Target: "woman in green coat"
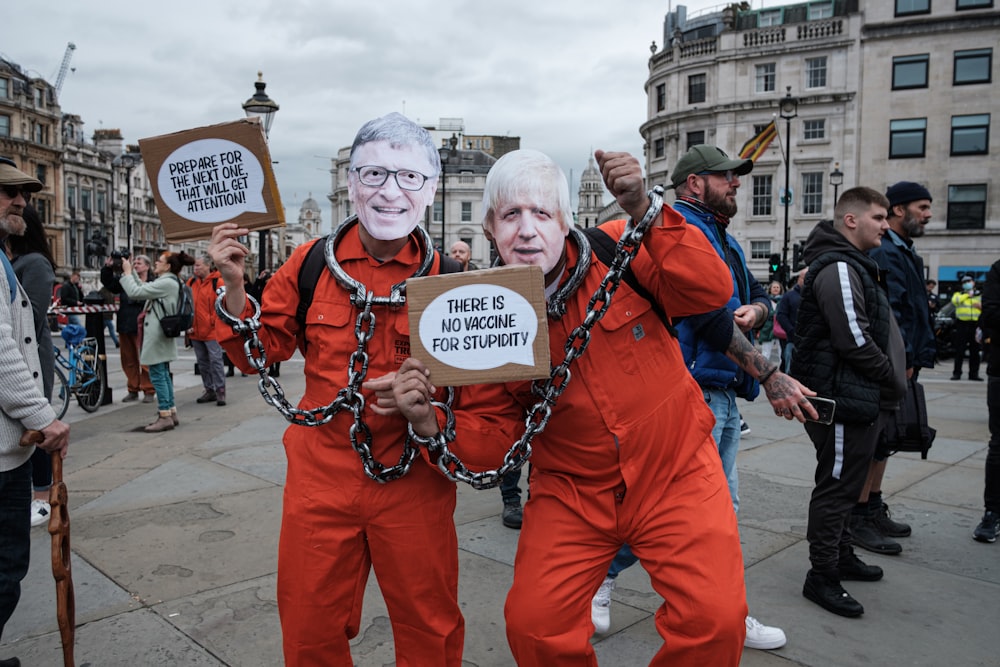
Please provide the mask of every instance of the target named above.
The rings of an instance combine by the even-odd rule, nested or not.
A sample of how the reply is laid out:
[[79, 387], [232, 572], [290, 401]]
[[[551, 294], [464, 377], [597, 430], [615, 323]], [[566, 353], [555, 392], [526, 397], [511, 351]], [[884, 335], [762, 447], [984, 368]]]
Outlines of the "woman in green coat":
[[150, 380], [156, 392], [158, 404], [158, 418], [143, 429], [147, 432], [157, 432], [171, 430], [179, 423], [174, 398], [173, 386], [168, 364], [177, 358], [176, 339], [165, 336], [159, 322], [161, 315], [170, 314], [176, 312], [181, 283], [179, 277], [182, 267], [194, 265], [194, 258], [186, 253], [173, 253], [168, 251], [161, 254], [154, 264], [153, 271], [156, 277], [152, 282], [142, 282], [134, 272], [131, 263], [125, 258], [122, 263], [121, 287], [130, 298], [148, 302], [142, 313], [140, 363], [149, 367]]

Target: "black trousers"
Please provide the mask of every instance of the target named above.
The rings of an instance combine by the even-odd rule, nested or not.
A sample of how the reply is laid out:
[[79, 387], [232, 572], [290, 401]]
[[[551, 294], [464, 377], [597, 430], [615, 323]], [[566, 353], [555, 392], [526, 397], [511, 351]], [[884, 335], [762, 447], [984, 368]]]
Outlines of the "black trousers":
[[953, 376], [960, 376], [962, 372], [963, 358], [967, 348], [969, 353], [969, 378], [979, 376], [980, 354], [980, 345], [975, 339], [975, 332], [978, 325], [977, 321], [968, 321], [956, 320], [953, 338], [955, 353]]
[[839, 562], [849, 556], [852, 551], [852, 540], [849, 528], [850, 515], [864, 485], [878, 441], [887, 420], [893, 413], [881, 411], [877, 420], [870, 424], [851, 424], [835, 423], [827, 426], [807, 421], [805, 428], [816, 450], [817, 464], [814, 480], [815, 484], [809, 504], [807, 533], [812, 570], [836, 577]]
[[988, 410], [988, 421], [990, 433], [990, 438], [985, 467], [985, 478], [984, 505], [986, 510], [1000, 513], [1000, 376], [988, 376], [987, 400]]

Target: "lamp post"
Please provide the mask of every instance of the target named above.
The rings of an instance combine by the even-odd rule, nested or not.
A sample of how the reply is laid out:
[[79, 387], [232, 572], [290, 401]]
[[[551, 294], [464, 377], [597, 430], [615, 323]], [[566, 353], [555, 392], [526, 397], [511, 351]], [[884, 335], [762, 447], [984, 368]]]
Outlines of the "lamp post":
[[[258, 71], [258, 79], [255, 83], [255, 93], [242, 106], [247, 118], [260, 118], [262, 122], [266, 140], [269, 135], [269, 131], [275, 115], [279, 108], [278, 104], [268, 97], [265, 91], [266, 84], [263, 80], [261, 71]], [[258, 276], [267, 268], [267, 249], [270, 230], [259, 230], [259, 237]]]
[[843, 183], [844, 175], [839, 168], [839, 162], [837, 162], [833, 171], [829, 175], [829, 182], [832, 187], [833, 185], [833, 199], [834, 211], [837, 201], [839, 188]]
[[126, 248], [131, 254], [132, 250], [132, 232], [131, 209], [131, 173], [137, 163], [133, 155], [127, 153], [119, 156], [119, 163], [121, 167], [125, 169], [127, 190], [126, 215], [126, 227], [127, 243]]
[[457, 154], [456, 147], [458, 143], [458, 138], [454, 132], [448, 141], [449, 147], [447, 148], [443, 147], [439, 149], [441, 164], [442, 207], [441, 237], [440, 238], [441, 252], [445, 253], [446, 215], [446, 191], [447, 169], [448, 163], [453, 161]]
[[787, 86], [786, 95], [781, 101], [779, 111], [781, 118], [786, 121], [785, 173], [785, 185], [784, 222], [782, 256], [782, 282], [786, 283], [789, 277], [787, 258], [788, 254], [790, 229], [789, 224], [789, 211], [791, 204], [790, 173], [790, 159], [791, 137], [790, 132], [791, 120], [797, 117], [798, 100], [790, 95], [791, 86]]

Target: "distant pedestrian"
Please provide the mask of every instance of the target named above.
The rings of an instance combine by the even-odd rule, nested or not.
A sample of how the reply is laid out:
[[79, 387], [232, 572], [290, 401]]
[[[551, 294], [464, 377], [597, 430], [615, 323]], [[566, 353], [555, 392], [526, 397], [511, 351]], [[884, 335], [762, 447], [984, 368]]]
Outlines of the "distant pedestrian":
[[975, 279], [973, 275], [967, 274], [961, 279], [961, 290], [954, 293], [950, 301], [955, 307], [954, 352], [954, 368], [951, 380], [956, 381], [961, 379], [962, 369], [964, 357], [967, 349], [969, 358], [969, 380], [976, 381], [982, 381], [979, 371], [980, 359], [980, 347], [977, 337], [977, 330], [982, 307], [981, 294], [975, 287]]
[[[116, 348], [120, 348], [120, 342], [116, 330], [114, 320], [114, 313], [110, 311], [102, 313], [104, 327]], [[99, 291], [105, 305], [114, 305], [116, 300], [114, 293], [110, 291], [107, 287], [103, 286]]]
[[794, 339], [796, 331], [796, 323], [801, 296], [802, 287], [809, 267], [803, 269], [798, 273], [796, 284], [783, 296], [775, 310], [775, 318], [785, 333], [785, 338], [782, 342], [782, 367], [785, 373], [790, 373], [791, 363], [795, 349]]
[[160, 316], [176, 312], [181, 286], [179, 275], [183, 267], [194, 264], [194, 258], [183, 252], [178, 253], [164, 252], [158, 257], [153, 269], [156, 279], [148, 283], [140, 281], [128, 259], [123, 259], [121, 286], [130, 297], [145, 299], [147, 303], [144, 313], [140, 362], [149, 367], [150, 379], [155, 389], [158, 406], [158, 418], [143, 429], [147, 432], [157, 432], [171, 430], [179, 424], [174, 397], [173, 383], [168, 364], [177, 358], [177, 349], [175, 339], [166, 337], [160, 326]]
[[198, 404], [214, 402], [219, 406], [226, 406], [226, 376], [223, 350], [216, 339], [215, 328], [216, 318], [215, 307], [217, 295], [216, 291], [222, 283], [221, 274], [214, 270], [210, 259], [206, 254], [194, 260], [193, 275], [187, 282], [192, 291], [195, 311], [192, 327], [187, 334], [195, 353], [204, 390], [203, 394], [195, 400]]
[[[127, 403], [139, 400], [139, 394], [143, 394], [142, 403], [153, 403], [155, 390], [150, 380], [148, 368], [140, 363], [140, 352], [138, 319], [146, 304], [145, 299], [131, 299], [121, 286], [122, 262], [129, 257], [110, 257], [101, 269], [100, 278], [102, 285], [118, 296], [119, 304], [117, 327], [120, 345], [120, 363], [127, 380], [127, 393], [122, 402]], [[149, 281], [151, 264], [147, 255], [136, 255], [132, 261], [132, 268], [139, 281], [144, 283]]]
[[[59, 291], [60, 306], [65, 307], [75, 307], [83, 305], [84, 294], [80, 285], [81, 281], [81, 277], [79, 272], [74, 271], [64, 281]], [[82, 320], [79, 313], [67, 313], [68, 323], [82, 325]]]
[[771, 361], [772, 353], [775, 347], [775, 343], [779, 343], [778, 348], [780, 362], [780, 339], [774, 335], [774, 323], [775, 313], [783, 294], [783, 289], [780, 281], [772, 281], [768, 288], [768, 297], [772, 304], [772, 310], [759, 330], [758, 339], [762, 356], [768, 361]]

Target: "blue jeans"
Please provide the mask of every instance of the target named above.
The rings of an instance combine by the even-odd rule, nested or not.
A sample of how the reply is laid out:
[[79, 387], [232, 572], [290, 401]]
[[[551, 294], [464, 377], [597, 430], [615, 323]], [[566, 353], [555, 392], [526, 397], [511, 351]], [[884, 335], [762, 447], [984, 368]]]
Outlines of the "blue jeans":
[[27, 574], [30, 560], [30, 506], [32, 494], [31, 472], [32, 468], [30, 459], [19, 467], [9, 471], [0, 472], [0, 638], [6, 623], [13, 613], [19, 601], [21, 589], [20, 583]]
[[[715, 425], [712, 431], [712, 436], [718, 447], [723, 469], [726, 476], [734, 511], [738, 511], [739, 506], [738, 487], [738, 474], [736, 462], [740, 439], [740, 417], [736, 402], [736, 396], [733, 390], [703, 388], [703, 397], [715, 416]], [[623, 571], [637, 562], [638, 558], [632, 554], [630, 547], [626, 544], [622, 546], [610, 565], [607, 576], [614, 579]]]
[[160, 411], [169, 411], [174, 405], [174, 391], [169, 368], [169, 362], [163, 362], [150, 365], [149, 370], [150, 381], [155, 390], [158, 402], [158, 407]]

